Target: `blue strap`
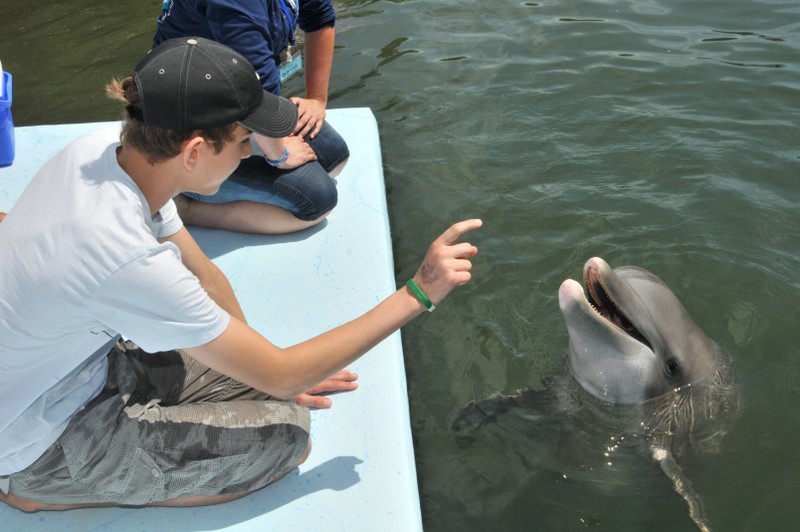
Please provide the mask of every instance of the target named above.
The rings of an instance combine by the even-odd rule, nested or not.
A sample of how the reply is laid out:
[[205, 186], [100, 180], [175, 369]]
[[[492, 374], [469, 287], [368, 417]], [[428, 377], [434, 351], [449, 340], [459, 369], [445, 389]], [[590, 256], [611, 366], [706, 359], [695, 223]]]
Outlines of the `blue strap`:
[[272, 160], [265, 154], [264, 154], [266, 161], [269, 165], [273, 167], [277, 167], [288, 159], [289, 153], [288, 147], [284, 146], [284, 150], [283, 154], [280, 158], [276, 160]]

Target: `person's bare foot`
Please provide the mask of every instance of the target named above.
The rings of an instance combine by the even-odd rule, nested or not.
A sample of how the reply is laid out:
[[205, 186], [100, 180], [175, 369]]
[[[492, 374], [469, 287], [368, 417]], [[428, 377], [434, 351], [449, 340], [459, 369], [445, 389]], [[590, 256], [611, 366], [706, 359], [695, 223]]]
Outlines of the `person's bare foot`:
[[25, 512], [30, 513], [46, 510], [51, 510], [60, 511], [87, 507], [114, 506], [107, 503], [85, 504], [81, 505], [69, 504], [60, 504], [44, 503], [23, 499], [16, 496], [12, 493], [5, 494], [0, 489], [0, 501], [10, 506]]
[[4, 218], [5, 218], [6, 214], [7, 213], [1, 212], [0, 213], [0, 221], [1, 223]]

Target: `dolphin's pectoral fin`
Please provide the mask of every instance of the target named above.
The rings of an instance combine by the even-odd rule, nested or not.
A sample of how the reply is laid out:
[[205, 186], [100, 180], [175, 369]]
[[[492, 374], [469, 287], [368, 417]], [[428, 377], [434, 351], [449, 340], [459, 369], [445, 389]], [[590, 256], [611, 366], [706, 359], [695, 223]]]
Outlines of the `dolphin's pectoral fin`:
[[471, 434], [491, 424], [499, 424], [499, 420], [510, 411], [516, 411], [525, 423], [540, 421], [544, 418], [549, 418], [548, 414], [552, 407], [553, 398], [548, 390], [526, 389], [511, 395], [496, 394], [484, 399], [469, 402], [459, 413], [451, 425], [451, 430], [454, 434], [458, 445], [462, 448], [467, 448], [475, 442], [475, 437]]
[[690, 482], [686, 477], [680, 467], [675, 460], [671, 451], [654, 445], [651, 449], [653, 459], [657, 462], [667, 477], [671, 480], [674, 489], [686, 502], [688, 506], [688, 514], [700, 531], [705, 532], [710, 532], [710, 525], [703, 515], [702, 504], [699, 496], [694, 490]]
[[488, 398], [477, 401], [470, 401], [459, 413], [451, 426], [451, 431], [460, 434], [474, 431], [496, 421], [498, 415], [501, 415], [508, 410], [509, 402], [508, 396], [498, 394]]
[[478, 401], [470, 401], [459, 413], [451, 425], [451, 430], [454, 434], [456, 443], [460, 448], [464, 449], [469, 447], [475, 443], [475, 437], [470, 434], [478, 430], [487, 425], [495, 422], [498, 415], [508, 409], [502, 406], [504, 396], [499, 395]]

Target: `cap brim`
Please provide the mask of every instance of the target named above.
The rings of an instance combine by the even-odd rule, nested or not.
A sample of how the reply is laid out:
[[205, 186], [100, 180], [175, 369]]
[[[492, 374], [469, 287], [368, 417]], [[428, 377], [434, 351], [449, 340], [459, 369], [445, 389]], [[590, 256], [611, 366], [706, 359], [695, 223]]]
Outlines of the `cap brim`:
[[263, 90], [263, 96], [261, 104], [247, 117], [238, 121], [242, 126], [252, 131], [269, 137], [280, 138], [290, 135], [294, 131], [298, 118], [298, 112], [296, 106], [286, 99]]

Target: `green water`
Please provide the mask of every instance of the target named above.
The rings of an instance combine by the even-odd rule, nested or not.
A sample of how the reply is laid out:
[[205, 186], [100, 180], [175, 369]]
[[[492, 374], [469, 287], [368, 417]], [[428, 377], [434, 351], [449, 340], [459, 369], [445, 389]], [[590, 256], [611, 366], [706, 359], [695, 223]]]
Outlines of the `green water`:
[[[434, 314], [423, 316], [404, 330], [411, 411], [425, 530], [693, 530], [683, 502], [647, 458], [621, 453], [611, 465], [583, 465], [556, 437], [537, 440], [523, 423], [485, 429], [472, 447], [460, 449], [448, 427], [467, 401], [532, 385], [560, 371], [568, 345], [555, 294], [563, 278], [579, 276], [584, 261], [595, 254], [615, 265], [636, 264], [655, 272], [671, 286], [700, 326], [731, 353], [742, 387], [742, 410], [721, 450], [686, 465], [685, 470], [717, 530], [796, 530], [800, 512], [796, 503], [800, 474], [800, 348], [798, 263], [800, 258], [797, 170], [800, 163], [800, 4], [777, 0], [544, 1], [540, 2], [488, 0], [478, 3], [423, 1], [336, 2], [340, 14], [330, 107], [371, 107], [380, 126], [398, 282], [412, 275], [429, 241], [455, 219], [482, 216], [486, 225], [469, 239], [479, 247], [472, 283], [453, 294]], [[103, 97], [102, 86], [111, 76], [125, 75], [149, 47], [159, 2], [0, 2], [0, 61], [14, 76], [14, 119], [20, 125], [116, 119], [117, 107]], [[294, 78], [285, 88], [289, 95], [302, 91], [302, 81]], [[563, 474], [568, 470], [583, 471], [577, 480]]]

